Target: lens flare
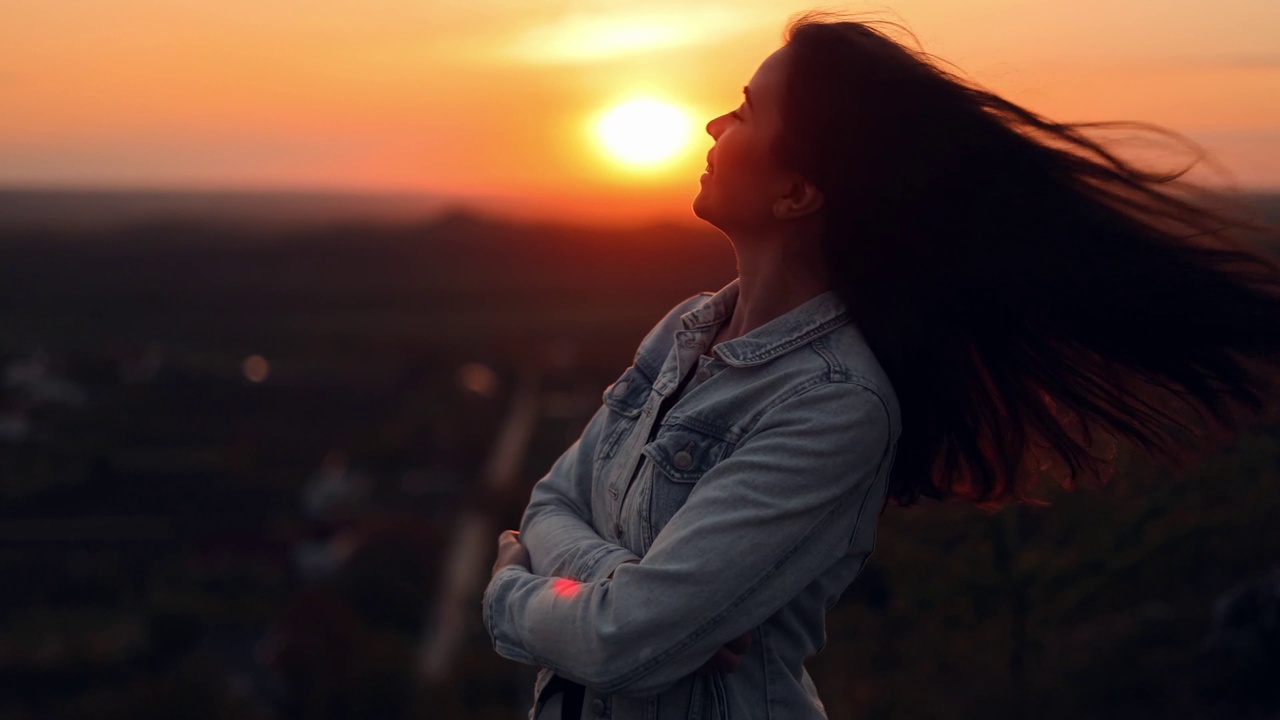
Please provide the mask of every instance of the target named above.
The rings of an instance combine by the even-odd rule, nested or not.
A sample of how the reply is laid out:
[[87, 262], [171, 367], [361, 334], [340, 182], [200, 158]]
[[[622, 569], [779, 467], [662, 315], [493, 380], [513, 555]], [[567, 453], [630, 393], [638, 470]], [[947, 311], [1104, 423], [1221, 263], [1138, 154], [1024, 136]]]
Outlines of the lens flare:
[[581, 584], [569, 578], [557, 578], [552, 586], [553, 591], [557, 596], [567, 598], [573, 597], [580, 590]]

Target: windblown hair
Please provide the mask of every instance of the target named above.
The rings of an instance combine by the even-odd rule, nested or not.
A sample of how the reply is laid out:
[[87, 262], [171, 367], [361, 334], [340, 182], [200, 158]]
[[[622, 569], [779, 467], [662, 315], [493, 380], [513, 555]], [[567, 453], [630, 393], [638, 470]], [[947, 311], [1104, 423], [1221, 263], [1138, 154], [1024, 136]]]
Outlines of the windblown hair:
[[876, 27], [889, 21], [855, 21], [836, 13], [814, 10], [791, 19], [783, 36], [790, 56], [777, 158], [810, 179], [823, 193], [823, 244], [832, 281], [894, 385], [904, 424], [888, 492], [897, 505], [912, 506], [921, 496], [998, 506], [1012, 502], [1042, 502], [1027, 491], [1045, 479], [1069, 488], [1108, 482], [1117, 441], [1125, 439], [1173, 468], [1231, 442], [1239, 430], [1274, 408], [1280, 348], [1280, 265], [1274, 257], [1276, 230], [1256, 218], [1256, 209], [1182, 178], [1189, 168], [1163, 173], [1140, 169], [1082, 132], [1090, 128], [1146, 128], [1183, 141], [1204, 160], [1206, 152], [1176, 133], [1140, 122], [1054, 122], [948, 72], [932, 55], [906, 47]]

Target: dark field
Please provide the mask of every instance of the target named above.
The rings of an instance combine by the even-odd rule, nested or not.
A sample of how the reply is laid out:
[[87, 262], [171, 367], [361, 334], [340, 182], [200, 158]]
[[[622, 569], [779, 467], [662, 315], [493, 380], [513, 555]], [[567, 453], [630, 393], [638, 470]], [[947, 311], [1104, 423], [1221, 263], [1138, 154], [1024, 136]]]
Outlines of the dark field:
[[[576, 436], [651, 325], [679, 300], [731, 281], [735, 268], [727, 241], [711, 228], [664, 226], [623, 232], [509, 224], [458, 211], [407, 221], [412, 204], [271, 212], [269, 199], [245, 214], [215, 204], [195, 211], [112, 212], [110, 197], [87, 222], [83, 203], [0, 193], [0, 534], [0, 718], [512, 718], [524, 715], [532, 673], [494, 655], [478, 615], [479, 585], [468, 600], [465, 629], [443, 675], [423, 671], [418, 651], [432, 642], [451, 535], [463, 515], [514, 527], [529, 488]], [[875, 556], [830, 616], [828, 645], [809, 665], [832, 718], [1275, 718], [1280, 708], [1280, 427], [1261, 427], [1200, 466], [1171, 477], [1124, 450], [1109, 490], [1059, 495], [1050, 507], [1009, 508], [996, 513], [932, 503], [884, 514]], [[535, 388], [539, 413], [511, 491], [495, 491], [480, 482], [518, 387]], [[1274, 589], [1240, 596], [1222, 627], [1213, 625], [1215, 600], [1271, 573]], [[1272, 223], [1280, 223], [1280, 196], [1257, 196]]]

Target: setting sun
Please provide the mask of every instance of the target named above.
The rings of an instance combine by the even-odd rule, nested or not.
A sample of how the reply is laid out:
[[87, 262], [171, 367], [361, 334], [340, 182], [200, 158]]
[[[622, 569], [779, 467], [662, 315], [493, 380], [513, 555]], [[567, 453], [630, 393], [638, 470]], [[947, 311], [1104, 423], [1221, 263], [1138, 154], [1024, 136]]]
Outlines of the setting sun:
[[637, 99], [620, 104], [603, 113], [594, 124], [594, 135], [605, 153], [611, 158], [627, 166], [640, 168], [656, 166], [677, 157], [689, 144], [693, 135], [693, 121], [688, 112], [671, 104], [651, 99]]

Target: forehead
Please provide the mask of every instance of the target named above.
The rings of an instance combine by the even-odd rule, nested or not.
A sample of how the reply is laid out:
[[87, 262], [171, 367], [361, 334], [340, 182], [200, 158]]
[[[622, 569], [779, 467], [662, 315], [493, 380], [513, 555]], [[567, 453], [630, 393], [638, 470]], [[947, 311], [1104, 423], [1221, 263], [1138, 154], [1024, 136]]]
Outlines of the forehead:
[[773, 103], [780, 93], [782, 84], [784, 80], [787, 61], [787, 49], [785, 46], [775, 51], [763, 60], [748, 83], [753, 104], [766, 102]]

